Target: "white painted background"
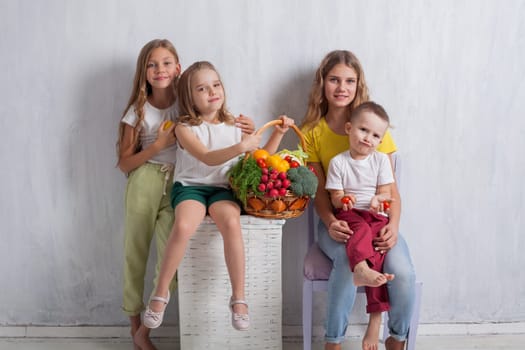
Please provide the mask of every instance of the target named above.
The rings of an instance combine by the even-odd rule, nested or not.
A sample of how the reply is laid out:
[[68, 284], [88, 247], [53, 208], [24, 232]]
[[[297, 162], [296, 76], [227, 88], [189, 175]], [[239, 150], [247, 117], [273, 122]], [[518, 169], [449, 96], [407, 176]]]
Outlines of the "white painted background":
[[[395, 126], [393, 133], [403, 158], [402, 187], [403, 203], [402, 232], [409, 243], [420, 280], [425, 281], [421, 319], [422, 323], [525, 322], [524, 224], [525, 134], [525, 1], [511, 1], [347, 1], [272, 0], [258, 1], [116, 1], [112, 0], [60, 1], [0, 0], [0, 66], [3, 72], [0, 87], [0, 125], [2, 132], [0, 179], [0, 325], [126, 325], [126, 320], [120, 310], [124, 176], [116, 168], [115, 146], [118, 122], [130, 92], [136, 58], [141, 47], [152, 38], [169, 38], [179, 50], [183, 67], [202, 59], [211, 60], [223, 75], [231, 111], [253, 116], [258, 126], [284, 112], [301, 122], [314, 71], [323, 56], [332, 49], [354, 50], [364, 66], [372, 97], [388, 110]], [[301, 324], [302, 261], [305, 250], [305, 218], [288, 221], [283, 233], [283, 260], [284, 326]], [[317, 296], [317, 326], [322, 323], [324, 295]], [[295, 139], [291, 133], [286, 145], [294, 147]]]

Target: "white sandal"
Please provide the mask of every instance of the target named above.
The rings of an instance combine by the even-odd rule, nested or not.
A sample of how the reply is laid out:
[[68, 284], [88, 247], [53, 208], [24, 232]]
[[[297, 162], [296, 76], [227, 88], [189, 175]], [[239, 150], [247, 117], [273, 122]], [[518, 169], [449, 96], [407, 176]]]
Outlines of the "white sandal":
[[163, 302], [165, 305], [164, 311], [156, 312], [150, 309], [149, 303], [144, 313], [143, 320], [143, 324], [148, 328], [158, 328], [162, 323], [165, 310], [166, 307], [169, 302], [170, 297], [169, 290], [167, 299], [162, 297], [156, 296], [150, 297], [150, 301], [156, 301]]
[[230, 301], [229, 305], [232, 316], [232, 325], [236, 330], [243, 331], [248, 329], [250, 325], [250, 319], [248, 314], [239, 314], [234, 312], [232, 307], [236, 304], [243, 304], [247, 306], [248, 308], [248, 304], [243, 300], [236, 300], [230, 299]]

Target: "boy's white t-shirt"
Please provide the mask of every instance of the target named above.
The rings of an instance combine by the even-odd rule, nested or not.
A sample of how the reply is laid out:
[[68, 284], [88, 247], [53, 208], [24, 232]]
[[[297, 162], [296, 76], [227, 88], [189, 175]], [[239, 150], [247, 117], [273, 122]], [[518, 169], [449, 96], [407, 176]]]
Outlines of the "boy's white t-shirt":
[[345, 193], [349, 193], [354, 195], [356, 199], [355, 208], [369, 210], [371, 198], [376, 194], [377, 186], [395, 182], [389, 158], [386, 154], [375, 151], [366, 158], [362, 160], [356, 160], [351, 157], [349, 151], [345, 151], [332, 158], [330, 162], [327, 175], [325, 188], [328, 190], [344, 190]]
[[[196, 186], [201, 185], [229, 188], [229, 182], [226, 174], [234, 164], [238, 161], [239, 157], [237, 156], [220, 165], [213, 166], [209, 166], [194, 157], [179, 145], [176, 154], [177, 161], [174, 174], [174, 181], [179, 182], [186, 186]], [[242, 131], [234, 125], [229, 125], [224, 123], [216, 124], [204, 122], [196, 126], [188, 126], [192, 131], [208, 150], [216, 150], [229, 147], [241, 141]]]
[[[175, 104], [165, 109], [159, 109], [146, 102], [144, 106], [144, 119], [140, 128], [139, 135], [143, 149], [147, 148], [153, 144], [157, 138], [158, 130], [160, 126], [163, 122], [168, 120], [175, 121], [177, 114], [177, 108]], [[176, 158], [176, 144], [163, 149], [148, 161], [152, 163], [174, 163]], [[133, 106], [132, 105], [122, 119], [123, 122], [133, 127], [135, 127], [138, 121], [138, 117]]]

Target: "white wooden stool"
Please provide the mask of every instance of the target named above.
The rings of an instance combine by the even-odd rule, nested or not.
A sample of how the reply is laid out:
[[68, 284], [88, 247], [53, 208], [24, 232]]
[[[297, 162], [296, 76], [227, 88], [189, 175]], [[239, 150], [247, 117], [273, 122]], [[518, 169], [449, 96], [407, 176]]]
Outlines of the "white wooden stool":
[[263, 219], [250, 216], [241, 216], [241, 223], [244, 239], [246, 258], [246, 273], [245, 296], [249, 305], [250, 329], [246, 331], [236, 331], [231, 324], [231, 316], [228, 305], [231, 294], [231, 286], [224, 258], [223, 238], [211, 218], [207, 217], [190, 240], [186, 253], [178, 270], [178, 295], [181, 350], [200, 349], [282, 349], [282, 300], [281, 277], [281, 259], [282, 227], [286, 220]]

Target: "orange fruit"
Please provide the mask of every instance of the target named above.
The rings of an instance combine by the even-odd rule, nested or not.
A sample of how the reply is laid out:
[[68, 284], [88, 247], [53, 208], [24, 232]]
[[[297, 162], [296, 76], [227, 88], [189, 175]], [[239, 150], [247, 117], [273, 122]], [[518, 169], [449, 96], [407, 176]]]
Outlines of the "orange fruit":
[[174, 123], [170, 120], [167, 120], [164, 124], [163, 129], [164, 131], [169, 129], [173, 124]]
[[252, 154], [253, 158], [257, 160], [260, 159], [266, 160], [270, 155], [269, 152], [264, 149], [258, 149], [252, 152]]

